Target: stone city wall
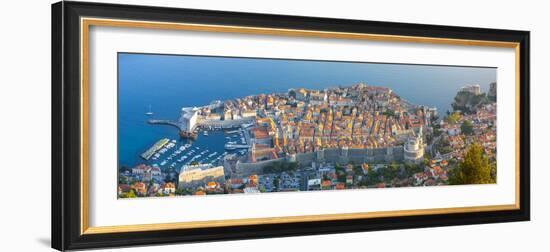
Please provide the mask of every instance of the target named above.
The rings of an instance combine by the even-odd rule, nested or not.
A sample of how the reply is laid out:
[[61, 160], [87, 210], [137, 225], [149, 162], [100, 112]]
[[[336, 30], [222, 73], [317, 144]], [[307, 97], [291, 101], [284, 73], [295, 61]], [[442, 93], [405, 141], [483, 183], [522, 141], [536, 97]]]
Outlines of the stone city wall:
[[313, 152], [296, 154], [288, 157], [251, 163], [237, 162], [236, 167], [237, 174], [244, 176], [248, 176], [254, 174], [263, 174], [263, 168], [271, 164], [282, 161], [297, 161], [302, 165], [309, 166], [313, 162], [325, 162], [345, 164], [352, 162], [356, 163], [373, 162], [380, 162], [403, 161], [403, 146], [396, 146], [394, 147], [359, 149], [333, 148]]

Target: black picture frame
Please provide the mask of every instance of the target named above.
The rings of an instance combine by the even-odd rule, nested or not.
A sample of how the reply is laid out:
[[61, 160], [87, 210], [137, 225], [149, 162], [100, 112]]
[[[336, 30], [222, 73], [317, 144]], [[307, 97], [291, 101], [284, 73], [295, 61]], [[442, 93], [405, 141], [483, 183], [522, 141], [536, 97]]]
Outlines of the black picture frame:
[[[336, 19], [217, 11], [94, 3], [70, 2], [66, 1], [52, 4], [52, 108], [52, 199], [51, 203], [52, 223], [52, 247], [59, 250], [66, 250], [151, 244], [261, 238], [396, 229], [519, 221], [528, 221], [530, 217], [530, 126], [529, 43], [530, 35], [528, 31], [522, 31], [370, 21]], [[519, 79], [520, 83], [519, 97], [520, 121], [520, 160], [519, 209], [512, 210], [424, 215], [328, 221], [320, 221], [204, 228], [81, 235], [81, 205], [80, 182], [81, 174], [78, 168], [81, 162], [80, 143], [80, 63], [80, 18], [86, 16], [121, 19], [195, 23], [207, 24], [343, 32], [476, 40], [515, 42], [519, 43], [520, 57]]]

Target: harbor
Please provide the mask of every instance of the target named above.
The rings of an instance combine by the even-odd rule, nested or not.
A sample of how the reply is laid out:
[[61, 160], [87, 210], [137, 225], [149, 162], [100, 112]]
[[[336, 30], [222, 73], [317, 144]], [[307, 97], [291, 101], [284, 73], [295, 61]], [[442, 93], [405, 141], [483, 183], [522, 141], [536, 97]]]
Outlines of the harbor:
[[246, 155], [250, 146], [247, 144], [249, 140], [245, 138], [242, 128], [231, 128], [225, 131], [222, 128], [210, 127], [202, 129], [201, 134], [197, 134], [196, 138], [192, 139], [174, 138], [176, 139], [162, 138], [156, 142], [144, 152], [141, 156], [145, 164], [159, 168], [163, 171], [174, 169], [176, 170], [185, 165], [198, 164], [204, 164], [217, 165], [223, 163], [224, 156], [231, 153], [235, 153], [239, 155]]
[[[146, 164], [154, 167], [158, 167], [162, 170], [176, 170], [185, 165], [198, 164], [202, 164], [219, 165], [227, 153], [235, 153], [240, 156], [246, 155], [251, 147], [250, 135], [246, 129], [254, 124], [254, 118], [244, 118], [227, 120], [213, 119], [207, 119], [197, 116], [202, 107], [185, 107], [181, 109], [179, 118], [176, 120], [162, 120], [149, 118], [145, 121], [152, 126], [159, 127], [166, 125], [177, 129], [177, 137], [173, 136], [176, 139], [163, 138], [157, 141], [143, 153], [141, 155], [142, 159], [146, 161]], [[154, 114], [150, 107], [144, 115], [151, 116]]]

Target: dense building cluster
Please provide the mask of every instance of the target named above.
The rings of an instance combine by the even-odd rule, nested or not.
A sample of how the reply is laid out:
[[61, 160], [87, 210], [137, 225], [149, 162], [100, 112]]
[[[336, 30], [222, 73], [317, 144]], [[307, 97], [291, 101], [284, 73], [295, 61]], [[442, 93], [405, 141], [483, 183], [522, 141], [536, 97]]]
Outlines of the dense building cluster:
[[479, 106], [475, 112], [470, 114], [466, 114], [455, 112], [453, 116], [457, 116], [457, 120], [447, 120], [441, 121], [440, 125], [441, 139], [445, 146], [436, 152], [447, 159], [453, 159], [460, 161], [463, 156], [467, 146], [475, 142], [483, 146], [486, 155], [491, 159], [496, 159], [496, 104], [493, 102]]
[[328, 148], [376, 148], [400, 145], [423, 127], [429, 127], [435, 110], [420, 106], [412, 106], [395, 94], [389, 88], [368, 86], [364, 84], [359, 84], [351, 87], [343, 87], [320, 90], [308, 90], [303, 88], [292, 90], [285, 94], [275, 94], [251, 96], [226, 102], [224, 108], [224, 118], [238, 118], [252, 115], [257, 117], [257, 124], [251, 131], [256, 144], [250, 153], [252, 162], [280, 157], [285, 155], [310, 152]]

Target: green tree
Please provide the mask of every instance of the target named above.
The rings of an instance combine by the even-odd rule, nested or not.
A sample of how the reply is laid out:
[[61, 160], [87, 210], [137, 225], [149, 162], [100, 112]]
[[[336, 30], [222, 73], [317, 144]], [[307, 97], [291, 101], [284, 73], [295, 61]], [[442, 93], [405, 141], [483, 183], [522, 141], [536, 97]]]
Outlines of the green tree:
[[491, 162], [491, 177], [492, 183], [496, 183], [496, 172], [497, 174], [496, 167], [496, 162]]
[[389, 117], [393, 117], [395, 116], [395, 112], [393, 110], [389, 109], [388, 109], [381, 114], [385, 115]]
[[421, 172], [425, 171], [424, 170], [423, 166], [415, 164], [410, 164], [406, 163], [405, 165], [404, 163], [406, 174], [407, 172], [407, 176], [410, 177], [417, 173]]
[[289, 90], [288, 95], [291, 97], [296, 98], [296, 91], [294, 89], [290, 89], [292, 90]]
[[120, 196], [120, 198], [135, 198], [137, 197], [133, 189], [129, 190], [128, 192], [124, 193], [123, 192]]
[[427, 143], [431, 143], [433, 139], [433, 134], [427, 134], [426, 137], [426, 141]]
[[119, 176], [119, 184], [128, 184], [129, 182], [127, 177], [125, 176]]
[[450, 146], [443, 146], [445, 147], [441, 147], [439, 150], [441, 154], [445, 154], [449, 153], [453, 151], [453, 148]]
[[465, 153], [464, 160], [460, 162], [456, 168], [451, 172], [449, 180], [451, 184], [482, 184], [495, 183], [495, 180], [491, 176], [491, 169], [488, 158], [484, 154], [482, 146], [476, 143], [475, 142]]
[[359, 165], [355, 165], [354, 167], [353, 165], [353, 170], [354, 174], [362, 174], [363, 172], [363, 170], [361, 166]]
[[337, 172], [337, 178], [338, 182], [346, 182], [346, 180], [347, 174], [344, 172]]
[[285, 162], [283, 166], [283, 171], [287, 171], [289, 172], [297, 170], [299, 167], [299, 163], [297, 162]]
[[136, 198], [137, 197], [134, 190], [133, 189], [129, 191], [128, 194], [128, 198]]
[[447, 118], [447, 122], [450, 124], [455, 124], [459, 121], [461, 116], [460, 115], [458, 112], [454, 112], [450, 114]]
[[369, 167], [369, 168], [367, 176], [367, 184], [370, 185], [374, 185], [378, 183], [383, 182], [381, 178], [384, 168], [377, 169], [376, 171], [373, 169]]
[[193, 192], [189, 189], [185, 189], [180, 188], [176, 189], [175, 194], [178, 195], [189, 195]]
[[461, 126], [461, 132], [465, 134], [466, 135], [472, 135], [473, 133], [473, 125], [471, 121], [467, 120], [465, 120]]
[[423, 163], [426, 167], [427, 166], [430, 164], [430, 159], [428, 157], [424, 157]]

